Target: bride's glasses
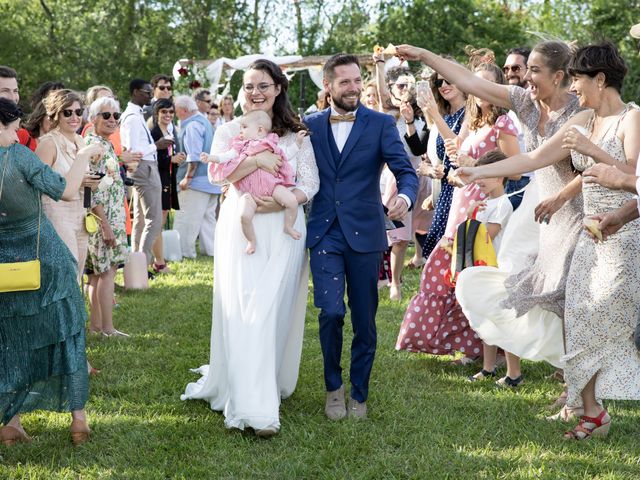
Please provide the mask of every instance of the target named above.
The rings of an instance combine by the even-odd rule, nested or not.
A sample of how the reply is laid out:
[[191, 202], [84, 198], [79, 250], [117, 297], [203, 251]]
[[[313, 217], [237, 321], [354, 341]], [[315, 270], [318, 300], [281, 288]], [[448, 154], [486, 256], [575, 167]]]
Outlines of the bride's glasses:
[[244, 84], [243, 87], [244, 92], [245, 92], [249, 94], [253, 93], [256, 89], [261, 93], [265, 93], [271, 86], [275, 86], [277, 84], [273, 83], [268, 83], [264, 82], [266, 83], [259, 83], [258, 85], [248, 84]]

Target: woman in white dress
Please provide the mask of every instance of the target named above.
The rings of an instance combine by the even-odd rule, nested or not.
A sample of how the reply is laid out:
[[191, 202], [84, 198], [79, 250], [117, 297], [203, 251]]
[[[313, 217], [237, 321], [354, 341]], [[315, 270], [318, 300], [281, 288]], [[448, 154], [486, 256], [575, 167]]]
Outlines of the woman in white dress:
[[[607, 435], [612, 420], [601, 404], [600, 399], [640, 400], [640, 357], [633, 344], [633, 335], [640, 308], [640, 240], [637, 220], [626, 225], [604, 243], [594, 243], [585, 232], [581, 233], [572, 259], [566, 284], [565, 330], [565, 377], [568, 387], [567, 406], [582, 407], [583, 413], [577, 426], [565, 434], [565, 438], [580, 440]], [[581, 47], [574, 56], [569, 67], [572, 78], [571, 89], [586, 110], [575, 115], [554, 136], [531, 153], [514, 157], [488, 166], [458, 169], [457, 175], [466, 182], [498, 175], [513, 175], [540, 168], [559, 162], [570, 153], [574, 167], [581, 172], [599, 162], [611, 165], [626, 173], [634, 173], [640, 149], [640, 109], [634, 104], [623, 104], [619, 93], [628, 68], [612, 43]], [[595, 184], [587, 184], [583, 189], [585, 215], [591, 216], [619, 208], [634, 197], [631, 193], [610, 190]]]
[[[215, 241], [213, 319], [211, 341], [210, 364], [199, 368], [202, 378], [195, 383], [188, 384], [182, 399], [202, 399], [208, 401], [213, 410], [223, 411], [227, 428], [252, 428], [258, 436], [267, 437], [276, 434], [280, 429], [279, 412], [280, 400], [291, 395], [296, 387], [301, 353], [308, 288], [308, 271], [305, 246], [305, 219], [301, 206], [294, 228], [303, 234], [298, 241], [283, 233], [284, 210], [270, 198], [257, 199], [260, 214], [254, 217], [254, 227], [261, 246], [254, 255], [247, 255], [244, 248], [246, 244], [241, 229], [238, 191], [230, 184], [226, 199], [221, 207]], [[270, 114], [273, 121], [273, 131], [280, 136], [280, 145], [284, 147], [295, 142], [295, 133], [304, 128], [293, 111], [287, 96], [288, 81], [276, 64], [266, 60], [257, 60], [244, 73], [243, 82], [247, 111], [262, 110]], [[297, 174], [297, 183], [293, 191], [301, 205], [310, 200], [319, 188], [318, 172], [310, 141], [306, 139], [297, 156], [289, 160]], [[280, 158], [264, 151], [257, 156], [247, 158], [232, 172], [225, 171], [222, 164], [215, 180], [234, 182], [259, 168], [273, 172], [279, 168]], [[221, 153], [228, 150], [229, 141], [240, 133], [238, 121], [229, 121], [216, 129], [211, 153]]]

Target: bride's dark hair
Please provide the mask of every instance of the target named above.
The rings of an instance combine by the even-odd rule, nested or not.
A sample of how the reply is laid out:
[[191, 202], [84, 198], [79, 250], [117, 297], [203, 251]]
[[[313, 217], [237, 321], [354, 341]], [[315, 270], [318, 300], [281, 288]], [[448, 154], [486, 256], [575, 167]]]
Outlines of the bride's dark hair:
[[293, 109], [289, 100], [287, 93], [289, 82], [277, 64], [265, 59], [261, 59], [252, 63], [247, 70], [259, 70], [268, 74], [273, 80], [275, 84], [280, 86], [280, 93], [275, 97], [273, 108], [272, 131], [280, 136], [284, 135], [290, 132], [297, 132], [301, 130], [307, 130]]

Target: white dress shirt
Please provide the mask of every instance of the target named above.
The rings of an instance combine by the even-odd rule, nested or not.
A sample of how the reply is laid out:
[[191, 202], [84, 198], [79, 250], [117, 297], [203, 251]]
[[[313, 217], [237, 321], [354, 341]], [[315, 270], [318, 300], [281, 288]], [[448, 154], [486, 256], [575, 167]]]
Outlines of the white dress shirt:
[[157, 161], [157, 149], [154, 141], [143, 115], [143, 108], [128, 101], [127, 107], [123, 113], [120, 128], [121, 142], [122, 146], [133, 152], [139, 152], [143, 154], [142, 160], [153, 161]]
[[[355, 122], [343, 121], [341, 122], [330, 123], [334, 140], [339, 151], [341, 154]], [[410, 208], [412, 203], [408, 196], [402, 193], [397, 196], [404, 199], [407, 204], [408, 208]], [[336, 111], [332, 106], [330, 115], [343, 115]], [[347, 112], [347, 114], [351, 113], [356, 117], [358, 109], [352, 112]]]

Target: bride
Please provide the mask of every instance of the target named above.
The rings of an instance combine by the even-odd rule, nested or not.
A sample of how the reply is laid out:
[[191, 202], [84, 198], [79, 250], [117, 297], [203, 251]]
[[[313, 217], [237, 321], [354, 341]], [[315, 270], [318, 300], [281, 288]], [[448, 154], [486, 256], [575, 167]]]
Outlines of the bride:
[[[238, 191], [231, 184], [225, 201], [221, 206], [215, 241], [213, 318], [210, 351], [210, 365], [204, 365], [196, 371], [203, 375], [197, 382], [188, 384], [182, 399], [202, 399], [208, 401], [213, 410], [223, 411], [227, 428], [252, 428], [258, 436], [268, 437], [277, 433], [280, 427], [279, 414], [280, 399], [292, 395], [296, 385], [301, 354], [308, 289], [308, 270], [305, 246], [305, 221], [301, 205], [294, 228], [304, 235], [298, 241], [284, 234], [284, 210], [270, 198], [257, 200], [261, 214], [254, 217], [254, 227], [260, 246], [252, 256], [245, 253], [246, 241], [241, 231]], [[287, 96], [288, 81], [276, 64], [266, 60], [257, 60], [244, 73], [243, 82], [247, 111], [264, 110], [272, 117], [273, 131], [279, 135], [281, 147], [290, 146], [295, 140], [295, 133], [305, 128], [293, 111]], [[319, 189], [319, 178], [311, 143], [307, 138], [296, 157], [289, 160], [297, 174], [297, 184], [293, 191], [300, 204], [308, 202]], [[215, 180], [237, 181], [259, 168], [272, 172], [277, 171], [281, 161], [272, 153], [261, 153], [242, 162], [232, 172], [224, 164], [216, 166]], [[227, 151], [230, 140], [240, 133], [239, 122], [233, 121], [218, 127], [213, 141], [212, 154]]]

